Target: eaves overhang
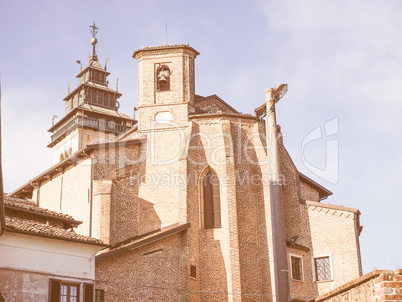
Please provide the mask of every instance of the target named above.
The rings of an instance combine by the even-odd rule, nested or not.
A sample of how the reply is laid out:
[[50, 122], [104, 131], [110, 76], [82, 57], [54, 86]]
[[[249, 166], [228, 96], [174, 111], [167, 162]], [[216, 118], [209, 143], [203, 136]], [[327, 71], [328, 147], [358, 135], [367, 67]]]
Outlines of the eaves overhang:
[[5, 210], [8, 211], [15, 211], [23, 213], [26, 213], [34, 216], [56, 220], [61, 222], [66, 223], [75, 227], [76, 227], [84, 222], [73, 219], [66, 218], [44, 213], [36, 212], [26, 209], [19, 208], [19, 207], [6, 204], [5, 206]]
[[73, 165], [74, 166], [78, 164], [77, 162], [83, 157], [88, 157], [87, 153], [91, 152], [96, 149], [103, 148], [107, 148], [121, 146], [137, 144], [142, 144], [146, 142], [147, 139], [141, 138], [139, 139], [135, 139], [123, 141], [107, 143], [99, 143], [87, 145], [87, 147], [80, 150], [75, 153], [69, 157], [51, 167], [14, 191], [9, 195], [18, 197], [18, 195], [28, 191], [31, 192], [36, 183], [43, 179], [48, 179], [50, 174], [62, 171], [66, 168]]
[[165, 50], [178, 49], [186, 49], [191, 51], [195, 53], [195, 54], [197, 57], [200, 53], [190, 46], [188, 45], [190, 44], [175, 44], [173, 45], [164, 45], [148, 47], [142, 47], [141, 49], [137, 50], [133, 53], [132, 57], [137, 58], [139, 54], [146, 52], [157, 51]]
[[245, 114], [225, 113], [205, 113], [201, 114], [192, 114], [187, 117], [190, 119], [194, 119], [213, 118], [235, 118], [248, 119], [258, 121], [258, 120], [256, 117], [249, 114]]
[[333, 193], [324, 187], [305, 175], [300, 172], [299, 173], [299, 180], [310, 185], [312, 187], [318, 191], [320, 200], [326, 199], [328, 196], [333, 195]]
[[40, 237], [58, 240], [73, 242], [82, 244], [95, 245], [95, 246], [108, 247], [109, 245], [104, 243], [88, 241], [77, 239], [59, 237], [46, 234], [36, 233], [30, 232], [28, 231], [16, 230], [12, 228], [8, 227], [6, 227], [6, 231], [14, 233], [17, 233], [27, 235]]
[[95, 257], [96, 261], [101, 261], [129, 252], [138, 248], [154, 242], [162, 239], [172, 235], [186, 230], [190, 227], [190, 223], [186, 223], [184, 224], [177, 224], [169, 226], [160, 230], [160, 231], [140, 239], [113, 249], [103, 252]]

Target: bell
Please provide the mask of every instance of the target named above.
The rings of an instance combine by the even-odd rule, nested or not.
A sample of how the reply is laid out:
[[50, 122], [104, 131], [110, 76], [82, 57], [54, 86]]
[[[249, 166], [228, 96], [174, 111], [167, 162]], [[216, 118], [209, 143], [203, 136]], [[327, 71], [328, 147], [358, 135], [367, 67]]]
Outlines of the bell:
[[167, 83], [168, 81], [168, 80], [165, 74], [161, 74], [159, 78], [159, 82]]

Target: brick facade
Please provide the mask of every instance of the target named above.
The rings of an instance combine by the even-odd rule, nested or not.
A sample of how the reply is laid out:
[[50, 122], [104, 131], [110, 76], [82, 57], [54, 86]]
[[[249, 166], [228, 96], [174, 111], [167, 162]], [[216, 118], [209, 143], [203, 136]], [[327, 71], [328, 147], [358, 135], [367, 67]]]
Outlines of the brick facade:
[[372, 272], [345, 284], [325, 294], [320, 296], [311, 302], [339, 302], [354, 301], [377, 302], [383, 301], [386, 302], [402, 301], [402, 270], [399, 269], [394, 271], [378, 270]]
[[[195, 95], [194, 60], [199, 53], [187, 45], [174, 45], [139, 49], [133, 55], [138, 61], [138, 125], [112, 143], [88, 145], [80, 156], [80, 163], [53, 173], [51, 179], [39, 183], [39, 205], [51, 208], [59, 207], [62, 198], [62, 211], [84, 221], [79, 232], [99, 238], [112, 245], [96, 259], [96, 287], [105, 290], [106, 301], [271, 301], [275, 290], [273, 236], [271, 218], [270, 189], [265, 124], [255, 116], [239, 113], [217, 96], [203, 97]], [[358, 211], [342, 207], [332, 208], [320, 202], [325, 191], [315, 183], [300, 179], [300, 175], [281, 141], [279, 145], [286, 240], [288, 269], [280, 272], [288, 275], [290, 286], [290, 298], [294, 301], [309, 301], [361, 275]], [[219, 175], [221, 227], [205, 229], [202, 222], [202, 177], [208, 169]], [[332, 280], [320, 283], [315, 280], [314, 257], [325, 253], [332, 255]], [[291, 255], [302, 258], [302, 281], [292, 278]], [[159, 88], [157, 71], [162, 67], [168, 68], [170, 89], [164, 90]], [[174, 233], [164, 233], [167, 228], [181, 230]], [[160, 113], [170, 120], [157, 120]], [[63, 195], [59, 195], [63, 181]], [[184, 224], [189, 226], [184, 229], [179, 228]]]

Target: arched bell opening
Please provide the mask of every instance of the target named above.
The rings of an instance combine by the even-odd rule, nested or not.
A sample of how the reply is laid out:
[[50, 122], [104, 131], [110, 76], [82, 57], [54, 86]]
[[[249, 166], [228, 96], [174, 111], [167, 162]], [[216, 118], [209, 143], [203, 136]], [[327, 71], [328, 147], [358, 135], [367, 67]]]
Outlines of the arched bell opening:
[[166, 91], [170, 90], [170, 70], [168, 66], [159, 64], [158, 69], [157, 67], [156, 75], [157, 91]]

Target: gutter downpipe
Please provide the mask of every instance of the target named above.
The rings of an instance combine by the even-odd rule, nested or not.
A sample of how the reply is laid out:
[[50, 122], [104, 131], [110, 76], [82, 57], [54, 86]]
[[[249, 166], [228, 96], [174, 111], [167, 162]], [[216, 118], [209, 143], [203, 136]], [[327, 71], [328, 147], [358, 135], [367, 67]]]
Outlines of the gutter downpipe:
[[273, 301], [280, 302], [290, 301], [289, 282], [287, 258], [286, 239], [284, 213], [282, 194], [282, 185], [280, 177], [280, 168], [278, 144], [278, 127], [276, 120], [275, 104], [277, 100], [274, 99], [274, 88], [268, 88], [266, 91], [266, 132], [269, 154], [269, 168], [268, 166], [269, 176], [270, 206], [271, 206], [271, 222], [273, 242], [275, 288], [273, 288]]
[[89, 236], [92, 237], [92, 225], [93, 199], [93, 178], [94, 172], [93, 158], [85, 152], [85, 148], [83, 151], [83, 153], [84, 155], [91, 160], [91, 168], [90, 183], [89, 196], [90, 208], [89, 227]]

